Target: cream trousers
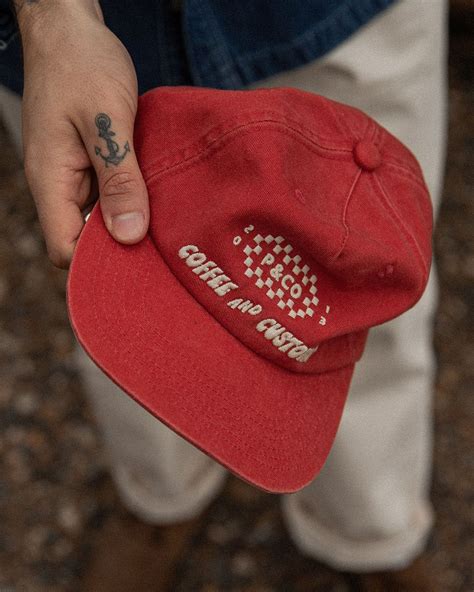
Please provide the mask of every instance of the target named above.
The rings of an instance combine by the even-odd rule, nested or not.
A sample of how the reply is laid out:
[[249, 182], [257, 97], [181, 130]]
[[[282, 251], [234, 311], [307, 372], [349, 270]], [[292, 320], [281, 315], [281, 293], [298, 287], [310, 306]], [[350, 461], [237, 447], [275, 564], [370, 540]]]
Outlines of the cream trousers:
[[[436, 296], [434, 273], [422, 301], [400, 318], [372, 330], [363, 359], [358, 363], [335, 444], [320, 475], [302, 491], [281, 498], [285, 522], [296, 545], [304, 553], [340, 569], [358, 571], [393, 569], [407, 565], [422, 549], [434, 517], [429, 500], [432, 447], [432, 384], [434, 372], [431, 329]], [[440, 196], [446, 134], [446, 9], [445, 0], [400, 0], [323, 59], [266, 80], [253, 87], [289, 86], [315, 92], [364, 110], [409, 146], [420, 161], [436, 209]], [[149, 415], [103, 375], [81, 350], [77, 356], [88, 395], [103, 433], [113, 475], [125, 505], [147, 522], [168, 523], [196, 516], [218, 494], [226, 476], [225, 470]], [[3, 89], [0, 98], [5, 121], [20, 144], [19, 100]]]

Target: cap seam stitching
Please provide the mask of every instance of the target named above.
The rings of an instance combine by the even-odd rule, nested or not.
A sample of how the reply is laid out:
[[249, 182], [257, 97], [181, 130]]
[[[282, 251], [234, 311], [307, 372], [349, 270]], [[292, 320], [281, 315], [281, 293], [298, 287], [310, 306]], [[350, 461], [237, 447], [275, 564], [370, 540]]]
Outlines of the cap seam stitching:
[[[335, 146], [333, 137], [327, 136], [313, 131], [307, 126], [297, 120], [276, 111], [261, 110], [259, 111], [250, 111], [241, 115], [239, 119], [243, 120], [251, 118], [251, 121], [247, 121], [226, 129], [226, 125], [222, 123], [213, 127], [201, 136], [197, 141], [175, 150], [162, 157], [163, 160], [172, 156], [191, 149], [199, 144], [206, 136], [213, 135], [224, 135], [245, 125], [249, 125], [268, 121], [285, 125], [294, 126], [303, 135], [307, 133], [313, 138], [322, 142], [327, 142], [331, 150]], [[348, 145], [353, 143], [343, 137], [342, 141]], [[326, 147], [321, 145], [322, 149]]]
[[390, 168], [394, 169], [402, 176], [412, 181], [420, 187], [429, 197], [429, 192], [425, 184], [421, 179], [417, 178], [411, 170], [389, 161], [385, 161], [385, 165]]
[[[302, 142], [307, 148], [321, 156], [333, 160], [346, 160], [348, 155], [352, 155], [352, 148], [339, 148], [323, 146], [301, 132], [301, 131], [279, 121], [271, 120], [259, 120], [233, 128], [210, 142], [202, 148], [189, 156], [186, 156], [180, 160], [169, 165], [165, 166], [147, 176], [148, 170], [157, 164], [151, 165], [142, 171], [145, 181], [150, 181], [166, 172], [186, 164], [192, 166], [193, 162], [201, 157], [203, 159], [211, 155], [213, 150], [219, 149], [226, 140], [230, 141], [239, 133], [245, 130], [252, 131], [250, 128], [263, 123], [275, 124], [277, 126], [281, 126], [284, 128], [276, 130], [280, 132]], [[321, 151], [339, 153], [341, 156], [326, 154], [321, 154]]]
[[336, 125], [339, 130], [342, 134], [347, 134], [351, 136], [355, 136], [352, 131], [345, 118], [345, 114], [341, 111], [340, 117], [337, 117], [335, 109], [333, 104], [329, 102], [328, 107], [332, 115]]
[[[383, 164], [395, 169], [402, 175], [410, 179], [422, 188], [429, 196], [429, 194], [423, 180], [417, 176], [417, 171], [406, 164], [395, 156], [391, 155], [383, 158]], [[383, 129], [378, 126], [374, 125], [374, 135], [373, 140], [381, 152], [383, 148], [388, 134], [383, 133]]]
[[372, 124], [373, 128], [373, 132], [372, 139], [373, 143], [377, 146], [378, 149], [381, 153], [382, 147], [383, 149], [385, 137], [380, 127], [379, 127], [369, 120], [369, 124], [368, 125]]
[[[204, 138], [209, 135], [218, 135], [229, 131], [244, 124], [258, 123], [259, 121], [273, 120], [280, 123], [288, 123], [300, 129], [303, 133], [306, 132], [311, 136], [320, 140], [334, 144], [334, 135], [328, 135], [316, 132], [306, 123], [298, 118], [294, 118], [282, 112], [267, 109], [263, 110], [243, 112], [231, 122], [221, 122], [212, 126], [198, 137], [196, 141], [190, 143], [182, 147], [171, 151], [167, 156], [173, 155], [196, 145]], [[342, 142], [348, 143], [347, 139], [342, 137]], [[142, 118], [147, 117], [142, 114]]]
[[[341, 254], [344, 250], [350, 234], [349, 226], [347, 223], [347, 214], [352, 196], [354, 195], [356, 186], [362, 174], [363, 169], [359, 168], [350, 189], [344, 204], [344, 208], [342, 214], [342, 224], [344, 227], [344, 235], [340, 247], [334, 256], [333, 260], [335, 261]], [[379, 150], [383, 144], [383, 138], [380, 133], [380, 129], [374, 124], [369, 119], [363, 134], [363, 138], [370, 135], [370, 140], [376, 145], [379, 140]], [[368, 129], [372, 126], [372, 130]]]
[[355, 192], [355, 188], [360, 178], [363, 170], [359, 168], [353, 181], [350, 189], [345, 201], [343, 209], [342, 218], [342, 224], [344, 228], [344, 236], [340, 246], [333, 258], [334, 262], [340, 256], [344, 249], [350, 234], [350, 230], [347, 221], [347, 213], [350, 201]]
[[414, 248], [417, 254], [422, 266], [425, 276], [425, 281], [428, 275], [428, 269], [426, 265], [420, 248], [416, 240], [406, 226], [404, 222], [397, 212], [390, 199], [378, 175], [374, 175], [373, 178], [375, 183], [378, 187], [380, 194], [383, 198], [383, 201], [388, 208], [398, 221], [400, 227]]
[[[391, 155], [390, 158], [391, 161], [398, 164], [403, 168], [405, 168], [409, 169], [412, 173], [416, 174], [417, 170], [417, 168], [416, 167], [412, 167], [406, 164], [406, 159], [404, 160], [394, 155]], [[411, 155], [413, 159], [414, 157], [410, 152], [410, 157]]]

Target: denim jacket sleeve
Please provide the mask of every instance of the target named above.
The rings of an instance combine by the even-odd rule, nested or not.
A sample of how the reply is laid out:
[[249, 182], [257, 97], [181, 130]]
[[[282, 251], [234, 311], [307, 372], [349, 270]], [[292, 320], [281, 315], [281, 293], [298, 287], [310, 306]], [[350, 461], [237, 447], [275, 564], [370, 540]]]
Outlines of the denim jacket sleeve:
[[293, 0], [240, 0], [236, 2], [225, 0], [186, 0], [183, 6], [183, 28], [187, 56], [195, 85], [230, 89], [242, 87], [277, 73], [297, 67], [320, 57], [335, 47], [395, 0]]
[[18, 34], [15, 16], [8, 0], [0, 0], [0, 51], [5, 50]]
[[18, 93], [22, 93], [23, 81], [23, 76], [21, 58], [21, 49], [20, 38], [15, 15], [11, 6], [10, 0], [0, 0], [0, 84], [4, 85]]
[[[282, 71], [291, 69], [323, 56], [396, 0], [273, 0], [153, 0], [100, 0], [106, 24], [126, 46], [136, 67], [140, 93], [159, 85], [194, 85], [227, 89], [237, 89]], [[21, 95], [23, 87], [23, 78], [20, 41], [9, 0], [0, 0], [0, 82]]]

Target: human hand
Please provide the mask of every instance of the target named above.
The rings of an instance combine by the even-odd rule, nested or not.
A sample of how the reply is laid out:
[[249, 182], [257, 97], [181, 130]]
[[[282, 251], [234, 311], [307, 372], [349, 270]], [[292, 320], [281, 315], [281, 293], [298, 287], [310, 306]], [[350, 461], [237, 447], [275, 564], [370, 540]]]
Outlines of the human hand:
[[15, 0], [23, 47], [25, 81], [22, 112], [25, 174], [35, 202], [50, 259], [58, 267], [68, 267], [84, 222], [84, 212], [99, 198], [105, 225], [116, 240], [126, 244], [138, 243], [146, 233], [149, 221], [148, 195], [133, 148], [133, 129], [137, 106], [137, 78], [131, 58], [119, 39], [105, 26], [98, 2], [94, 0], [72, 0], [50, 1]]

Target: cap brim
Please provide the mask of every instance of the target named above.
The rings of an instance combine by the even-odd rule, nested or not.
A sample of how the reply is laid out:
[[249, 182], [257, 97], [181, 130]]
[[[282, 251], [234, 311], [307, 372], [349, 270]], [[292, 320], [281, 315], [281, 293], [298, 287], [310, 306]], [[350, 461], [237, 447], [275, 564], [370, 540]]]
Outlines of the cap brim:
[[337, 431], [354, 366], [320, 374], [298, 374], [275, 365], [251, 351], [218, 323], [177, 280], [148, 235], [139, 245], [125, 246], [114, 241], [105, 229], [99, 207], [95, 207], [77, 245], [68, 280], [68, 302], [70, 319], [78, 340], [95, 363], [116, 383], [146, 409], [165, 424], [243, 479], [267, 491], [283, 493], [299, 490], [310, 482], [323, 466]]

